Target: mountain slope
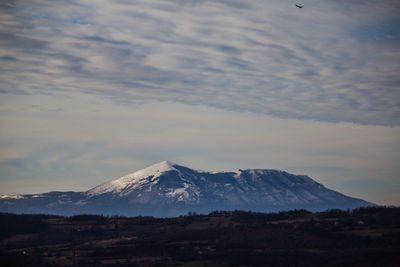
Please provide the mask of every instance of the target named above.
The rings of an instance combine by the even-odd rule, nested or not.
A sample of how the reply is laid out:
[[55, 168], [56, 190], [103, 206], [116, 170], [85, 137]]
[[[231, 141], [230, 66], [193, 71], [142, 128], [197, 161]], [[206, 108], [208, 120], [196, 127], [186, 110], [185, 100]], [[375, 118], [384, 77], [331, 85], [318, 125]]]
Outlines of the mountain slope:
[[374, 205], [363, 200], [349, 197], [327, 188], [304, 175], [294, 175], [283, 171], [259, 169], [239, 170], [228, 172], [201, 172], [166, 161], [164, 161], [143, 169], [97, 186], [85, 192], [53, 192], [37, 195], [5, 196], [0, 197], [0, 211], [23, 213], [31, 212], [40, 213], [53, 213], [66, 215], [82, 213], [94, 213], [111, 215], [115, 214], [132, 216], [137, 215], [168, 216], [175, 216], [192, 211], [200, 213], [206, 213], [216, 210], [233, 210], [238, 209], [260, 211], [272, 211], [296, 209], [322, 210], [336, 208], [346, 209]]

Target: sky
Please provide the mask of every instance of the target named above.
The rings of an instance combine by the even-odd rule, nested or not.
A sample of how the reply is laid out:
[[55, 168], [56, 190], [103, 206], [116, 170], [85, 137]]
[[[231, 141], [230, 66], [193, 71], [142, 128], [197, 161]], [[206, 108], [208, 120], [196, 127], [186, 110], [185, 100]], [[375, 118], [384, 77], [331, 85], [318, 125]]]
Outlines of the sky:
[[[167, 160], [199, 170], [216, 171], [254, 168], [277, 169], [297, 174], [305, 174], [332, 189], [379, 204], [400, 206], [400, 2], [396, 0], [302, 0], [208, 0], [5, 0], [0, 2], [0, 194], [18, 194], [54, 191], [84, 190], [163, 160]], [[300, 2], [305, 5], [301, 10], [294, 5]]]

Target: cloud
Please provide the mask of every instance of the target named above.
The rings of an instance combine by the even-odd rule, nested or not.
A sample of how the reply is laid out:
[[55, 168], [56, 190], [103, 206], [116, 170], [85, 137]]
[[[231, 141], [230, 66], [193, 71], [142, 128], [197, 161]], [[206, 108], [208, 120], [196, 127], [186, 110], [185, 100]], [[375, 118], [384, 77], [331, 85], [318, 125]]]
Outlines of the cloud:
[[51, 93], [77, 91], [113, 98], [116, 103], [145, 102], [157, 100], [206, 105], [231, 110], [244, 110], [286, 118], [379, 125], [400, 125], [400, 95], [398, 74], [400, 58], [397, 37], [400, 6], [396, 1], [372, 1], [366, 6], [356, 1], [336, 2], [331, 1], [309, 2], [303, 10], [294, 9], [291, 3], [258, 1], [197, 1], [181, 0], [157, 1], [67, 1], [52, 3], [42, 0], [12, 2], [0, 5], [0, 12], [4, 18], [0, 24], [0, 82], [0, 94], [26, 91]]

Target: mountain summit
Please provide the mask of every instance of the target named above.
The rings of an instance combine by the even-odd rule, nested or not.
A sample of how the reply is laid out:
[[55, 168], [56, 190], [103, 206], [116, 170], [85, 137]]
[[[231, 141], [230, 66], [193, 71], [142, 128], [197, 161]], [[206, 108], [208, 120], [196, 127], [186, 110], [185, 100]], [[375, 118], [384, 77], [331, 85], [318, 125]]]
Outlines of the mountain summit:
[[86, 192], [89, 196], [97, 195], [108, 193], [120, 193], [121, 196], [126, 195], [132, 192], [132, 190], [146, 183], [148, 177], [150, 177], [154, 180], [160, 176], [164, 173], [170, 171], [175, 171], [177, 170], [173, 167], [174, 163], [167, 161], [163, 161], [158, 163], [124, 176], [118, 179], [107, 182], [96, 187]]
[[119, 178], [102, 184], [84, 192], [54, 192], [32, 195], [4, 196], [0, 197], [0, 211], [4, 212], [25, 213], [50, 213], [66, 215], [86, 213], [92, 213], [110, 215], [116, 214], [130, 216], [142, 215], [161, 216], [177, 216], [191, 211], [201, 213], [206, 213], [216, 210], [249, 210], [265, 212], [294, 209], [306, 209], [314, 211], [338, 208], [343, 209], [374, 205], [363, 200], [350, 197], [329, 189], [305, 175], [294, 175], [283, 171], [262, 169], [239, 170], [228, 172], [206, 172], [198, 171], [167, 161], [163, 161]]

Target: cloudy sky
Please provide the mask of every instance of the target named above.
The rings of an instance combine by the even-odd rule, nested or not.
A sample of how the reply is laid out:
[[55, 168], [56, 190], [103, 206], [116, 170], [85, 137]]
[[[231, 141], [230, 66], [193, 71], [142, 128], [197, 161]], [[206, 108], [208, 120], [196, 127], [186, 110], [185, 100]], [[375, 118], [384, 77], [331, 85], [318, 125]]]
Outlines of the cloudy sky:
[[268, 168], [285, 170], [297, 174], [306, 174], [330, 188], [377, 203], [400, 205], [400, 2], [396, 0], [302, 0], [304, 8], [296, 8], [294, 0], [2, 0], [0, 4], [0, 194], [33, 193], [55, 190], [86, 190], [98, 184], [163, 160], [168, 160], [197, 169], [218, 171], [240, 168]]

